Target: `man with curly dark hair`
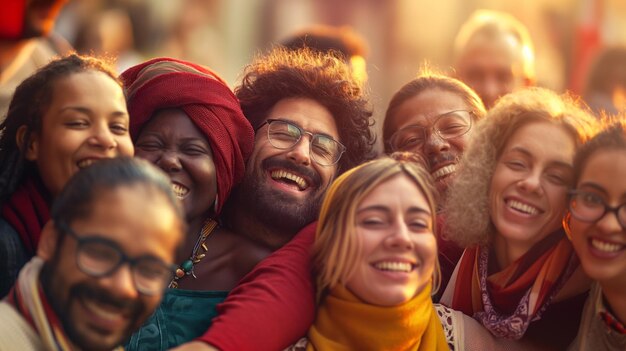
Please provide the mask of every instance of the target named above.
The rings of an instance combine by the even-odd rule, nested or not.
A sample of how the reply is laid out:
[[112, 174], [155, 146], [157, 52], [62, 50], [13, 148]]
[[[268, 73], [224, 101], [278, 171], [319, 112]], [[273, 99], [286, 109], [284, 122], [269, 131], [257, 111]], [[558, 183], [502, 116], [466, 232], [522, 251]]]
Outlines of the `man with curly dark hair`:
[[241, 85], [235, 89], [244, 113], [256, 131], [255, 146], [246, 168], [245, 178], [235, 193], [227, 209], [228, 224], [238, 232], [274, 250], [284, 245], [302, 228], [317, 218], [322, 199], [329, 185], [336, 176], [370, 158], [375, 138], [369, 128], [372, 123], [372, 115], [362, 89], [352, 77], [348, 66], [338, 58], [305, 50], [291, 51], [278, 48], [259, 58], [246, 68]]
[[277, 48], [265, 56], [258, 58], [246, 68], [241, 85], [235, 89], [243, 111], [256, 131], [254, 150], [247, 164], [243, 182], [235, 189], [226, 205], [223, 223], [236, 233], [263, 245], [275, 252], [259, 264], [245, 277], [218, 308], [219, 316], [214, 319], [212, 327], [197, 341], [182, 345], [178, 350], [215, 350], [210, 344], [221, 350], [274, 350], [283, 349], [304, 335], [314, 319], [314, 289], [310, 272], [309, 251], [312, 245], [316, 224], [308, 225], [316, 221], [323, 197], [332, 181], [343, 172], [373, 157], [374, 134], [369, 129], [373, 121], [364, 93], [350, 73], [350, 68], [339, 58], [306, 50], [293, 51]]

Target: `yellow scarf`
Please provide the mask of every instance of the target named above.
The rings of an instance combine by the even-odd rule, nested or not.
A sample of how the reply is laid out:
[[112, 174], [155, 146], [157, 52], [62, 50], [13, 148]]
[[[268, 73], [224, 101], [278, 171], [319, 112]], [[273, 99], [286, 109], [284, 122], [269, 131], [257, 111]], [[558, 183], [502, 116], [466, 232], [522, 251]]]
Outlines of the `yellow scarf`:
[[389, 307], [376, 306], [364, 303], [342, 286], [334, 287], [318, 308], [316, 321], [309, 331], [308, 335], [309, 343], [306, 350], [318, 350], [322, 351], [333, 350], [449, 350], [442, 326], [432, 303], [431, 298], [431, 284], [411, 300], [399, 306]]

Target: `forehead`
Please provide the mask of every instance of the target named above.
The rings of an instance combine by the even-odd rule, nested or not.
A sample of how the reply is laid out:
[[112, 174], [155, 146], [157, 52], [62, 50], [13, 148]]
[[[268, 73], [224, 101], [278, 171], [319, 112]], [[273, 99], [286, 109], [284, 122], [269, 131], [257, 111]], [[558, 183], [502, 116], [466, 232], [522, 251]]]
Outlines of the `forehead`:
[[431, 125], [436, 118], [441, 114], [456, 110], [469, 110], [470, 108], [462, 98], [457, 94], [449, 91], [438, 89], [431, 89], [423, 91], [419, 94], [408, 99], [399, 105], [395, 113], [391, 117], [393, 121], [389, 124], [391, 128], [390, 135], [397, 130], [409, 125]]
[[575, 151], [576, 145], [573, 137], [564, 126], [559, 125], [546, 121], [533, 121], [520, 126], [511, 136], [505, 147], [505, 152], [509, 152], [517, 150], [524, 150], [530, 153], [533, 157], [545, 159], [550, 162], [561, 162], [571, 165]]
[[97, 105], [110, 104], [111, 108], [126, 111], [126, 106], [122, 88], [118, 83], [105, 73], [93, 70], [88, 70], [80, 72], [73, 73], [68, 76], [57, 79], [52, 85], [51, 100], [50, 105], [60, 107], [71, 104], [86, 105]]
[[502, 34], [495, 37], [490, 37], [483, 35], [477, 35], [470, 40], [460, 57], [458, 63], [458, 68], [461, 72], [466, 69], [494, 69], [511, 70], [520, 65], [523, 57], [521, 44], [512, 34]]
[[614, 191], [626, 195], [626, 149], [614, 149], [599, 149], [590, 155], [582, 171], [579, 183], [592, 182], [608, 190]]
[[430, 211], [427, 199], [414, 181], [404, 174], [398, 174], [376, 186], [370, 193], [365, 196], [357, 208], [361, 209], [373, 206], [382, 205], [389, 207], [396, 205], [402, 208], [416, 207]]
[[161, 130], [179, 135], [186, 138], [195, 137], [206, 139], [205, 135], [201, 131], [193, 122], [189, 116], [181, 109], [174, 108], [170, 109], [166, 109], [157, 111], [141, 130], [140, 135], [146, 132]]
[[313, 99], [307, 98], [288, 98], [277, 102], [268, 114], [267, 118], [284, 119], [293, 122], [305, 130], [314, 133], [318, 133], [327, 134], [338, 140], [340, 140], [336, 123], [332, 115], [328, 109]]
[[70, 226], [80, 235], [96, 235], [104, 237], [117, 243], [129, 256], [152, 255], [162, 259], [167, 262], [171, 262], [174, 258], [176, 248], [183, 235], [181, 231], [180, 220], [164, 195], [154, 189], [144, 185], [132, 185], [128, 186], [121, 186], [111, 190], [102, 191], [97, 194], [88, 217], [75, 220]]

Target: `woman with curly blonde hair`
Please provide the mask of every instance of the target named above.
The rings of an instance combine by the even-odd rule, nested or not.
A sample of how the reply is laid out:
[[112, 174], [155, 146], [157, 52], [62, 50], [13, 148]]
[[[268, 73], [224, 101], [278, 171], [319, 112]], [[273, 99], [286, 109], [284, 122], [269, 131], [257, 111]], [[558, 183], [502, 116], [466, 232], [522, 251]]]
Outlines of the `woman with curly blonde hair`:
[[575, 336], [583, 301], [590, 282], [582, 272], [575, 254], [563, 231], [561, 220], [566, 210], [568, 189], [572, 184], [574, 155], [579, 146], [594, 134], [597, 128], [595, 119], [569, 96], [561, 96], [542, 88], [532, 88], [504, 96], [477, 126], [460, 166], [444, 207], [447, 236], [466, 248], [442, 297], [442, 303], [477, 320], [496, 337], [517, 340], [526, 345], [564, 349]]

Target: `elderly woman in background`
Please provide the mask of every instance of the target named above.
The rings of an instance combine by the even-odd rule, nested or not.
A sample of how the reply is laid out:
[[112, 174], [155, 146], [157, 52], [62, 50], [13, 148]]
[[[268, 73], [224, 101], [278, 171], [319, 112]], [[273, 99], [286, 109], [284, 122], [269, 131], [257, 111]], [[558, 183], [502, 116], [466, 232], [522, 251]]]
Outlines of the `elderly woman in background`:
[[626, 161], [626, 120], [607, 125], [605, 130], [582, 147], [577, 154], [574, 161], [574, 180], [575, 188], [570, 192], [569, 211], [563, 222], [585, 272], [595, 281], [585, 306], [578, 334], [574, 343], [570, 346], [570, 350], [626, 350]]
[[252, 127], [241, 111], [238, 101], [226, 84], [216, 73], [203, 66], [171, 58], [158, 58], [137, 65], [124, 72], [121, 77], [125, 85], [131, 122], [130, 129], [137, 150], [136, 156], [150, 161], [162, 169], [171, 179], [173, 189], [184, 207], [188, 229], [179, 268], [160, 306], [151, 318], [129, 341], [128, 349], [164, 350], [188, 341], [198, 336], [207, 329], [216, 313], [215, 308], [244, 275], [254, 267], [268, 252], [220, 224], [219, 215], [233, 188], [243, 178], [245, 163], [252, 150], [254, 137]]
[[517, 340], [526, 346], [563, 349], [574, 339], [584, 300], [590, 285], [589, 279], [584, 275], [571, 245], [564, 232], [560, 222], [567, 208], [567, 191], [572, 184], [574, 155], [579, 146], [595, 132], [596, 120], [567, 96], [559, 96], [547, 90], [534, 88], [507, 95], [502, 98], [477, 126], [448, 196], [444, 212], [446, 220], [446, 235], [466, 248], [441, 299], [442, 303], [477, 320], [496, 337]]

